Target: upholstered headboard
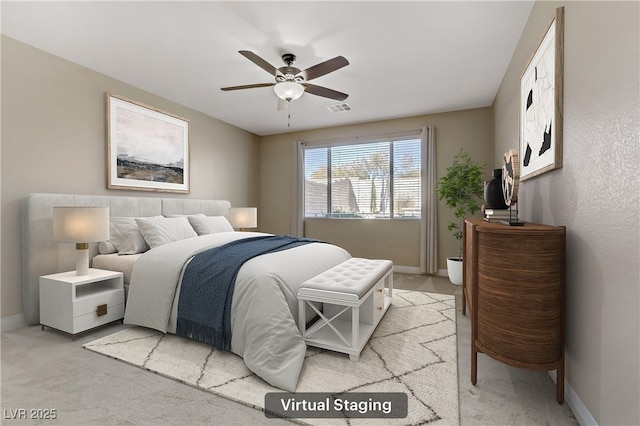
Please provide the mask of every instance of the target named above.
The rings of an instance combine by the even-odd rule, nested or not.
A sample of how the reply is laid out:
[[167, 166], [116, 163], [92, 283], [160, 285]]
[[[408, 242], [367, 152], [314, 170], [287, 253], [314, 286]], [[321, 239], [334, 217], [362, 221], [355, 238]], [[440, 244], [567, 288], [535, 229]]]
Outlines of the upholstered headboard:
[[[69, 244], [59, 244], [53, 241], [52, 214], [54, 206], [106, 206], [110, 208], [110, 216], [127, 217], [139, 217], [172, 214], [190, 214], [203, 213], [209, 216], [227, 216], [230, 205], [229, 201], [219, 200], [137, 197], [80, 195], [66, 194], [30, 194], [23, 199], [22, 212], [22, 258], [23, 310], [26, 321], [31, 324], [39, 324], [39, 276], [72, 270], [75, 268], [75, 247]], [[97, 255], [97, 242], [90, 245], [90, 257]]]

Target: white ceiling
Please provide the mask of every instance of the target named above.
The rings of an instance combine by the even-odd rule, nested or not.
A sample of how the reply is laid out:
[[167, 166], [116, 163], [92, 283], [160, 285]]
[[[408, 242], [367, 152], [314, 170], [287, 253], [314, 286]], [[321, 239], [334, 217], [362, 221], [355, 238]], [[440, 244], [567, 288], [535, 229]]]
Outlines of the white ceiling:
[[[2, 4], [2, 33], [10, 37], [257, 134], [263, 135], [488, 106], [492, 103], [533, 6], [533, 1], [407, 1], [365, 1], [343, 2], [330, 1], [246, 2], [197, 1], [193, 2], [25, 2], [4, 0]], [[326, 106], [339, 102], [308, 94], [290, 104], [290, 128], [286, 111], [277, 111], [277, 99], [271, 87], [223, 92], [220, 87], [275, 81], [272, 76], [239, 54], [238, 50], [250, 50], [276, 67], [284, 66], [280, 55], [289, 52], [297, 56], [296, 67], [303, 69], [340, 55], [350, 60], [348, 66], [316, 79], [312, 83], [347, 93], [351, 111], [333, 113]]]

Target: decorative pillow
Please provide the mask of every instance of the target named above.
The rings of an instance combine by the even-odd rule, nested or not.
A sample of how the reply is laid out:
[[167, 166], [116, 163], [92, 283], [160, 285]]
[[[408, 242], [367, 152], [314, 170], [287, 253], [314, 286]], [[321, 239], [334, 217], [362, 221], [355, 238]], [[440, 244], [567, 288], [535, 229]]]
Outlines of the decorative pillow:
[[137, 218], [136, 222], [141, 233], [148, 245], [153, 248], [172, 242], [197, 236], [186, 217], [168, 218], [161, 216], [156, 217], [142, 218]]
[[110, 217], [110, 241], [121, 255], [134, 254], [142, 253], [150, 249], [145, 241], [139, 229], [135, 218], [131, 217]]
[[98, 250], [100, 254], [110, 254], [117, 253], [118, 251], [114, 244], [110, 241], [101, 241], [98, 246]]
[[198, 235], [203, 235], [224, 232], [235, 232], [232, 226], [225, 216], [204, 216], [194, 215], [188, 217], [189, 222]]

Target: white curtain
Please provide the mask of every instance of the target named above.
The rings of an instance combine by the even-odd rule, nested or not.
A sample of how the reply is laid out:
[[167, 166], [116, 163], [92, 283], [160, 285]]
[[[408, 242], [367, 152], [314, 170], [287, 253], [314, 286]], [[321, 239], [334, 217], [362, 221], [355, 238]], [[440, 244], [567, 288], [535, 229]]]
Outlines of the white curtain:
[[293, 163], [292, 194], [292, 198], [294, 205], [293, 213], [291, 223], [291, 230], [290, 232], [292, 236], [303, 237], [304, 235], [304, 181], [303, 172], [305, 143], [301, 141], [296, 141], [294, 148]]
[[421, 131], [423, 180], [422, 191], [421, 238], [421, 252], [420, 267], [421, 273], [428, 274], [435, 274], [438, 269], [437, 236], [437, 197], [435, 192], [437, 175], [436, 166], [434, 131], [434, 126], [424, 126]]

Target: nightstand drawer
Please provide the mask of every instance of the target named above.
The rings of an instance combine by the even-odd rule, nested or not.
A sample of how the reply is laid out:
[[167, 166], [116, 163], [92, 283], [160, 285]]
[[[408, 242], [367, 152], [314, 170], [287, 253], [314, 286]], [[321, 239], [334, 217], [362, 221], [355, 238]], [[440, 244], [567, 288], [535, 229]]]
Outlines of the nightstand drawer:
[[107, 305], [108, 310], [113, 306], [124, 304], [124, 289], [119, 289], [117, 290], [106, 290], [100, 293], [92, 294], [91, 296], [87, 296], [77, 299], [73, 303], [73, 318], [88, 314], [95, 314], [99, 305]]
[[124, 304], [119, 304], [117, 305], [108, 305], [106, 314], [98, 316], [95, 308], [92, 313], [91, 312], [78, 316], [73, 319], [73, 333], [76, 333], [114, 321], [123, 318], [124, 314]]

